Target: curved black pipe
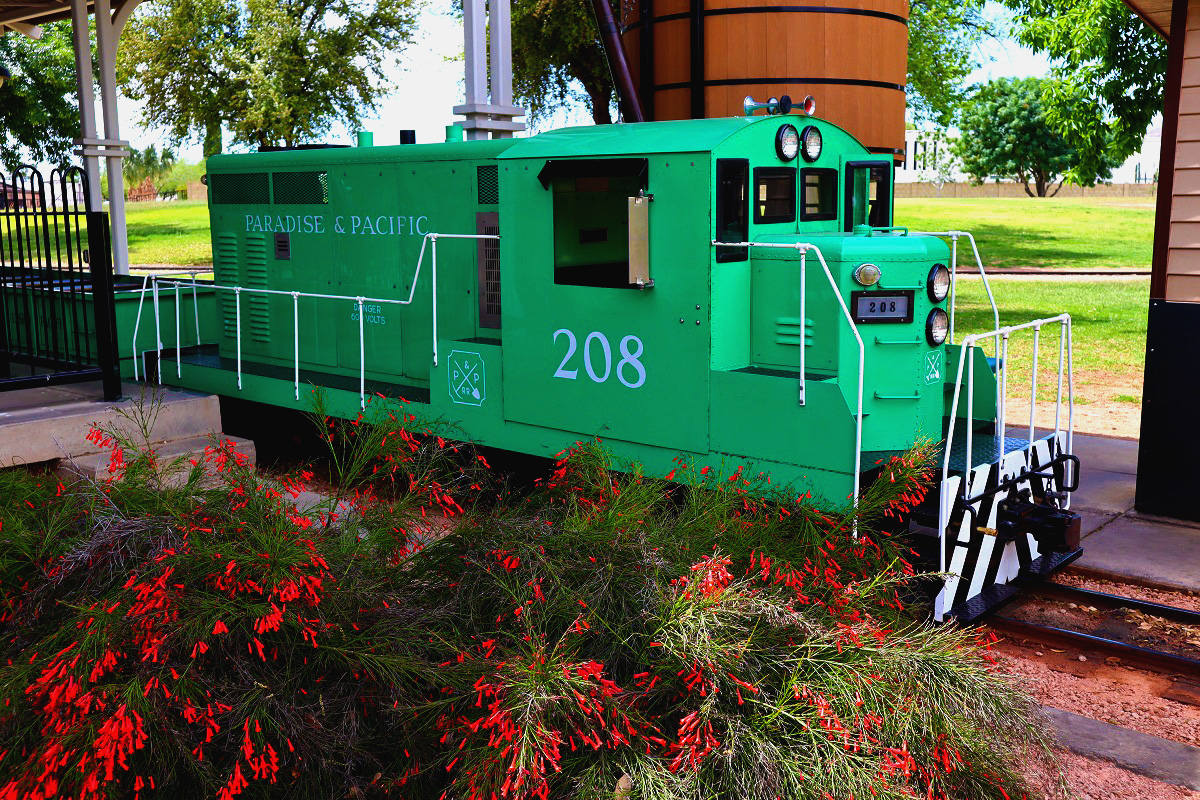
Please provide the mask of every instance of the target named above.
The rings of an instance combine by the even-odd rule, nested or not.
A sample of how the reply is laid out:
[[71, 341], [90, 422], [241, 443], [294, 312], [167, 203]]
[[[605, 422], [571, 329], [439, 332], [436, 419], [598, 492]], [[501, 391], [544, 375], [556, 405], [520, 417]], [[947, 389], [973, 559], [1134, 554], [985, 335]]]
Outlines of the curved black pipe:
[[593, 6], [609, 67], [616, 83], [619, 96], [624, 101], [632, 121], [637, 122], [645, 121], [639, 98], [634, 87], [624, 48], [619, 36], [619, 32], [613, 16], [609, 0], [593, 0]]

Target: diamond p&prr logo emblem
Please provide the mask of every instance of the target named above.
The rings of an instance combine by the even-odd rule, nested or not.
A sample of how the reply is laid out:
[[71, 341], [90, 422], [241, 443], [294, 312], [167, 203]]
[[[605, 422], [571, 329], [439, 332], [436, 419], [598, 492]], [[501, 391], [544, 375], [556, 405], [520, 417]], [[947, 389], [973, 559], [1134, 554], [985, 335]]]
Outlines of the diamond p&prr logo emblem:
[[481, 406], [486, 398], [486, 383], [484, 359], [479, 353], [467, 351], [452, 351], [447, 362], [448, 385], [450, 398], [454, 403]]

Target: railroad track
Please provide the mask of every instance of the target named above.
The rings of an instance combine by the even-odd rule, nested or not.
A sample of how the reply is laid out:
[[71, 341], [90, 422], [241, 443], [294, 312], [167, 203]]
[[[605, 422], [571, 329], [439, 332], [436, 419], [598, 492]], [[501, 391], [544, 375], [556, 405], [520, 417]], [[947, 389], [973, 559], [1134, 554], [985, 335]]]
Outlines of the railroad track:
[[[1123, 663], [1157, 672], [1187, 675], [1200, 681], [1200, 659], [1146, 647], [1128, 642], [1091, 633], [1024, 620], [1001, 613], [995, 613], [986, 618], [986, 624], [998, 633], [1039, 642], [1049, 646], [1069, 646], [1078, 650], [1115, 657]], [[1044, 583], [1032, 591], [1037, 595], [1076, 603], [1081, 606], [1112, 610], [1123, 608], [1136, 610], [1145, 614], [1178, 623], [1200, 627], [1200, 612], [1112, 594], [1058, 584]]]

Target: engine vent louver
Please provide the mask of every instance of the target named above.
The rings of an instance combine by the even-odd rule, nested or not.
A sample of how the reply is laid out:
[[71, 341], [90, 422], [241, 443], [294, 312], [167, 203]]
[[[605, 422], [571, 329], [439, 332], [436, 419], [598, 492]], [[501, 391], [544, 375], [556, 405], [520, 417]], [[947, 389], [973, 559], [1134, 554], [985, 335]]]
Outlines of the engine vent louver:
[[267, 173], [245, 173], [243, 174], [208, 174], [208, 181], [212, 204], [250, 205], [270, 203], [269, 181]]
[[[216, 282], [221, 285], [234, 286], [242, 285], [239, 271], [237, 235], [231, 232], [217, 233], [214, 263]], [[222, 311], [223, 331], [226, 336], [236, 337], [236, 300], [234, 291], [222, 290], [219, 292]]]
[[[246, 236], [246, 255], [245, 286], [252, 288], [268, 288], [267, 257], [268, 250], [266, 237], [260, 234], [251, 234]], [[244, 312], [248, 311], [248, 319], [243, 318], [243, 332], [248, 320], [250, 335], [253, 340], [264, 343], [270, 341], [270, 320], [267, 295], [259, 293], [248, 293], [248, 297], [243, 298]]]
[[[483, 275], [484, 279], [481, 287], [483, 311], [487, 315], [499, 319], [501, 312], [499, 243], [497, 240], [483, 240]], [[499, 235], [499, 227], [495, 225], [484, 225], [482, 234], [492, 236]]]
[[272, 176], [272, 191], [274, 204], [308, 205], [329, 204], [329, 188], [327, 171], [314, 172], [275, 172]]
[[494, 164], [477, 167], [478, 201], [479, 205], [493, 205], [499, 203], [498, 188], [498, 167]]

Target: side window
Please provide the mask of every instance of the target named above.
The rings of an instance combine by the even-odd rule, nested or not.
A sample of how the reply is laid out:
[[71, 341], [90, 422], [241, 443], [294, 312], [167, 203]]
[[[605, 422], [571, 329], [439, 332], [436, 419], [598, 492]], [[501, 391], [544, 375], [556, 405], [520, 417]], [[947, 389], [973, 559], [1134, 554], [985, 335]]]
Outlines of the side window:
[[[717, 159], [716, 176], [715, 240], [726, 242], [747, 242], [749, 207], [749, 162], [745, 159]], [[716, 251], [716, 261], [721, 262], [744, 261], [748, 259], [747, 247], [718, 247]]]
[[801, 221], [825, 221], [837, 219], [838, 170], [829, 168], [803, 168], [801, 172], [802, 196]]
[[791, 167], [754, 168], [754, 223], [771, 223], [794, 222], [796, 218], [796, 169]]
[[891, 225], [890, 178], [891, 167], [889, 164], [876, 162], [848, 163], [847, 173], [845, 230], [850, 233], [855, 225], [867, 224], [873, 227], [886, 227]]
[[554, 225], [554, 280], [555, 284], [611, 288], [625, 288], [629, 286], [629, 251], [628, 198], [636, 195], [641, 187], [640, 179], [633, 176], [612, 175], [608, 176], [581, 175], [557, 177], [552, 182]]

